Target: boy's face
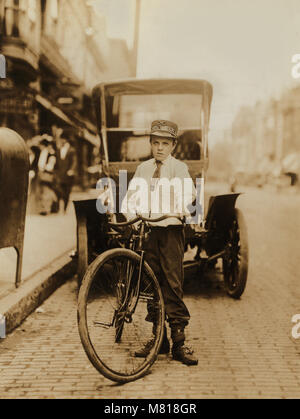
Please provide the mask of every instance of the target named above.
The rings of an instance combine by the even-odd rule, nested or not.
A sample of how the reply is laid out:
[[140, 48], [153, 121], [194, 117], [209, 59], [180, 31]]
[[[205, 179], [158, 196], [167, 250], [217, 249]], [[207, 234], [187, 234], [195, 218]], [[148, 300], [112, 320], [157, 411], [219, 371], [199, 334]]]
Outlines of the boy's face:
[[152, 153], [154, 158], [159, 161], [163, 161], [172, 153], [176, 146], [176, 142], [172, 139], [160, 137], [157, 137], [153, 136], [150, 141], [151, 145]]

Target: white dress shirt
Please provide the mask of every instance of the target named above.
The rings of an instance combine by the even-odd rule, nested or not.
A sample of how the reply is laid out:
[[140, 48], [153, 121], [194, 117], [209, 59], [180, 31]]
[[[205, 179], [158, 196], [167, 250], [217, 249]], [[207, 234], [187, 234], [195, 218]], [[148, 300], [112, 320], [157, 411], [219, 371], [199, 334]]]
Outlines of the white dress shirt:
[[[135, 218], [136, 214], [141, 214], [147, 217], [153, 218], [157, 218], [163, 215], [176, 213], [177, 214], [189, 216], [190, 214], [187, 208], [196, 198], [196, 190], [186, 164], [176, 159], [170, 155], [162, 164], [160, 174], [160, 178], [153, 178], [157, 166], [154, 158], [142, 163], [138, 166], [134, 176], [129, 185], [127, 193], [122, 203], [121, 212], [129, 219]], [[152, 224], [158, 226], [179, 225], [182, 223], [176, 218], [168, 218], [168, 219]]]
[[45, 148], [41, 151], [38, 162], [38, 167], [40, 171], [45, 171], [46, 169], [46, 168], [48, 157], [49, 152], [47, 148]]
[[65, 159], [70, 147], [70, 145], [71, 144], [67, 143], [60, 149], [60, 156], [62, 160], [66, 160]]

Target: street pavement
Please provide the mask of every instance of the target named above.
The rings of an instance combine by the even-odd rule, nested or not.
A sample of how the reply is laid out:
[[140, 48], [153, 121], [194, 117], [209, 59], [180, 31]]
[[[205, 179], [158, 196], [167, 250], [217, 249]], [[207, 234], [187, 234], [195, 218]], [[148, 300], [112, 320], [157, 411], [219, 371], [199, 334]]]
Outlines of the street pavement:
[[300, 398], [300, 341], [292, 336], [292, 317], [300, 311], [299, 255], [300, 219], [299, 214], [300, 194], [287, 191], [277, 192], [271, 189], [260, 190], [248, 188], [247, 193], [239, 198], [238, 205], [244, 212], [248, 226], [250, 253], [249, 276], [245, 292], [240, 300], [232, 300], [225, 293], [220, 270], [207, 273], [204, 278], [186, 275], [185, 300], [191, 314], [191, 321], [187, 331], [187, 339], [199, 357], [199, 366], [187, 367], [161, 354], [148, 375], [137, 381], [124, 385], [117, 385], [101, 376], [91, 365], [82, 348], [78, 334], [76, 317], [77, 289], [75, 280], [68, 281], [53, 294], [49, 299], [16, 330], [0, 343], [0, 398], [46, 398], [157, 399], [248, 398]]

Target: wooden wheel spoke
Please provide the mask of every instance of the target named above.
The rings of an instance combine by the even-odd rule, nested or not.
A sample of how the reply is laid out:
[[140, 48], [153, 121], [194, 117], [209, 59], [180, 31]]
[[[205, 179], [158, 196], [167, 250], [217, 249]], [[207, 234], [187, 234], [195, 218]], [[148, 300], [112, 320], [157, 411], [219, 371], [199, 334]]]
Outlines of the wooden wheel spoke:
[[239, 298], [244, 291], [246, 285], [248, 268], [248, 254], [247, 231], [243, 216], [239, 209], [235, 209], [235, 219], [228, 234], [229, 246], [229, 253], [228, 258], [223, 260], [223, 271], [226, 290], [229, 295], [233, 298]]

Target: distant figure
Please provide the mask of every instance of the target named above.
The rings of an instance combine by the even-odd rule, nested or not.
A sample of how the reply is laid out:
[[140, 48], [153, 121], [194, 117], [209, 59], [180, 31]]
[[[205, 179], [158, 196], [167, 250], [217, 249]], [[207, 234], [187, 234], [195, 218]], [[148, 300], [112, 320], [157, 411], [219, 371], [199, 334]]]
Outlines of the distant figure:
[[60, 138], [59, 141], [58, 157], [57, 172], [57, 179], [59, 194], [59, 200], [63, 200], [64, 208], [64, 212], [66, 212], [68, 205], [71, 192], [74, 184], [76, 165], [76, 151], [68, 140], [64, 138]]
[[37, 207], [39, 214], [44, 216], [57, 211], [58, 201], [57, 195], [55, 191], [54, 180], [54, 173], [56, 166], [57, 161], [56, 152], [56, 147], [54, 142], [49, 138], [43, 138], [40, 144], [41, 149], [37, 165], [38, 170], [37, 175], [37, 185], [35, 190]]
[[38, 172], [38, 163], [40, 155], [41, 150], [39, 146], [37, 145], [32, 145], [29, 149], [30, 170], [29, 175], [29, 201], [32, 201], [32, 197], [36, 195], [37, 182], [38, 182], [37, 178]]
[[231, 193], [235, 193], [236, 192], [237, 182], [237, 178], [235, 174], [232, 174], [229, 179], [229, 185], [230, 191]]
[[300, 165], [300, 154], [299, 154], [295, 152], [290, 154], [285, 157], [282, 164], [283, 166], [283, 170], [284, 174], [290, 178], [290, 186], [296, 186], [298, 182], [299, 177], [298, 177]]

